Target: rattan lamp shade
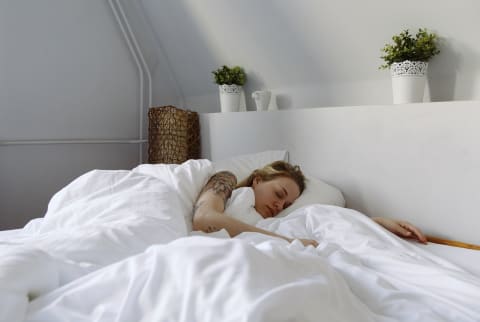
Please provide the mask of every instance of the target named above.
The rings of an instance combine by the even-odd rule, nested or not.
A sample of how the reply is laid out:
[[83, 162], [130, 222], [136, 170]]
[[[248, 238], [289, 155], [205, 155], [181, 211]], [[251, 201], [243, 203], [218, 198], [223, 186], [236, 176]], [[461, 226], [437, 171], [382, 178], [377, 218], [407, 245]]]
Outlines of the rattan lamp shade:
[[181, 163], [191, 159], [196, 159], [200, 158], [200, 129], [198, 113], [177, 108], [173, 106], [166, 106], [162, 107], [153, 107], [149, 109], [148, 116], [149, 120], [148, 139], [148, 163]]

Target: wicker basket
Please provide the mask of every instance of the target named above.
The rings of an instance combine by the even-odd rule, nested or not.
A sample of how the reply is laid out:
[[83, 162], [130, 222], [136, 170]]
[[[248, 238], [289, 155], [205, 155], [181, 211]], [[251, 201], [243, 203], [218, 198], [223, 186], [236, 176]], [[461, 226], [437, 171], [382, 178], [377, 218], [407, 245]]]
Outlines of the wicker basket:
[[149, 120], [148, 141], [149, 139], [148, 154], [148, 163], [182, 163], [189, 159], [196, 159], [200, 158], [200, 129], [198, 113], [191, 111], [182, 110], [173, 106], [165, 106], [163, 107], [154, 107], [150, 108], [148, 114]]

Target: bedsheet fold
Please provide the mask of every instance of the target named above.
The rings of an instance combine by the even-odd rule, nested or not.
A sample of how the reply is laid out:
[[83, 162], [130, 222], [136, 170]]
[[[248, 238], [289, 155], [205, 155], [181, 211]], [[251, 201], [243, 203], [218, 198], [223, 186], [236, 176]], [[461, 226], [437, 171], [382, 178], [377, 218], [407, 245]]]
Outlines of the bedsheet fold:
[[62, 321], [71, 317], [78, 321], [133, 321], [345, 321], [479, 321], [480, 280], [462, 269], [394, 236], [363, 215], [352, 210], [331, 206], [313, 205], [296, 211], [288, 217], [267, 219], [259, 223], [259, 227], [295, 237], [314, 238], [321, 242], [317, 248], [305, 247], [297, 240], [290, 244], [281, 239], [255, 233], [243, 233], [233, 239], [224, 239], [196, 236], [181, 238], [164, 245], [154, 245], [144, 252], [104, 268], [38, 298], [29, 305], [26, 321]]

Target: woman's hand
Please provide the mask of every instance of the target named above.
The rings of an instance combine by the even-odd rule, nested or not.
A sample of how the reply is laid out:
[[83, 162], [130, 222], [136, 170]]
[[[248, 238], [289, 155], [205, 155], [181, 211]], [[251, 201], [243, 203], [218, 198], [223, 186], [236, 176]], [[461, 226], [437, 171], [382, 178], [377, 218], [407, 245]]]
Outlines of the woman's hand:
[[310, 245], [314, 247], [315, 249], [318, 245], [318, 242], [314, 240], [308, 239], [299, 239], [305, 247], [309, 246]]
[[417, 240], [422, 243], [427, 243], [427, 239], [425, 235], [417, 228], [409, 222], [392, 219], [388, 218], [380, 217], [373, 217], [372, 219], [377, 223], [385, 228], [391, 232], [401, 237], [408, 238], [412, 238]]

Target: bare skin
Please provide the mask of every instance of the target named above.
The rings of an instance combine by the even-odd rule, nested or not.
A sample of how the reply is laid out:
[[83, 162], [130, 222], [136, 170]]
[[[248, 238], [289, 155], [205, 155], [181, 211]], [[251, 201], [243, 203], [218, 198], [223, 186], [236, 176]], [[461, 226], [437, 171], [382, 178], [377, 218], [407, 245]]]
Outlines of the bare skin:
[[393, 233], [401, 237], [406, 238], [411, 238], [416, 240], [422, 243], [427, 243], [427, 239], [425, 235], [417, 228], [409, 222], [392, 219], [381, 217], [371, 217], [374, 221], [388, 230]]
[[255, 209], [263, 218], [275, 217], [280, 212], [292, 204], [300, 195], [300, 191], [297, 184], [291, 178], [285, 177], [279, 177], [273, 180], [265, 181], [258, 177], [253, 180], [252, 187], [255, 193]]
[[[236, 185], [236, 178], [231, 172], [219, 172], [212, 176], [202, 190], [195, 205], [194, 211], [193, 226], [194, 230], [201, 230], [205, 232], [213, 232], [225, 229], [233, 237], [243, 232], [255, 232], [284, 239], [291, 243], [293, 239], [247, 224], [224, 214], [225, 205]], [[287, 205], [297, 198], [299, 194], [298, 188], [292, 179], [286, 178], [292, 182], [297, 190], [295, 191], [289, 183], [285, 186], [285, 182], [275, 183], [275, 187], [278, 191], [282, 190], [284, 194], [274, 200], [268, 198], [271, 194], [277, 196], [275, 191], [269, 191], [274, 189], [273, 183], [276, 179], [265, 182], [256, 181], [253, 188], [264, 192], [265, 196], [265, 202], [272, 202], [269, 204], [259, 203], [257, 211], [265, 217], [270, 217], [277, 214], [285, 205]], [[318, 246], [318, 242], [308, 239], [298, 239], [306, 246], [311, 245], [315, 247]], [[266, 183], [271, 183], [267, 187]], [[257, 209], [257, 201], [255, 206]]]

